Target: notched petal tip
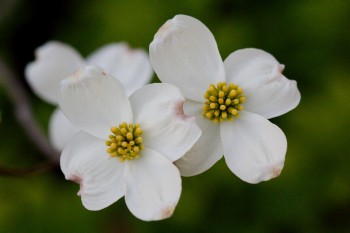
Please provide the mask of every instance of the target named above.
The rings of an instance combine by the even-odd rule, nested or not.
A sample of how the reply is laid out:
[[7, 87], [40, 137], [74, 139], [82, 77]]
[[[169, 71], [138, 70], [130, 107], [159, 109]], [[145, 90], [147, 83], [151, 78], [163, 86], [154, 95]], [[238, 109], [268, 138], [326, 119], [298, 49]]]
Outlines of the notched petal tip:
[[172, 18], [166, 21], [158, 30], [154, 37], [154, 41], [160, 40], [164, 40], [168, 38], [169, 38], [172, 33], [172, 32], [176, 32], [176, 30], [180, 27], [186, 27], [188, 23], [189, 24], [193, 23], [195, 21], [199, 21], [191, 16], [178, 14], [179, 15], [176, 15]]
[[31, 62], [26, 66], [25, 71], [25, 76], [28, 83], [33, 90], [39, 97], [48, 102], [55, 105], [57, 104], [57, 87], [62, 79], [73, 73], [75, 71], [84, 63], [83, 59], [80, 55], [75, 49], [68, 45], [58, 42], [53, 41], [49, 41], [35, 50], [35, 60]]
[[257, 172], [255, 177], [251, 177], [250, 179], [246, 180], [245, 181], [252, 184], [257, 184], [264, 181], [268, 181], [272, 179], [277, 178], [281, 173], [283, 169], [284, 163], [284, 161], [280, 161], [282, 162], [277, 162], [272, 164], [268, 164], [262, 167], [259, 168], [260, 172]]
[[87, 65], [82, 67], [76, 71], [71, 75], [61, 81], [61, 84], [64, 85], [74, 85], [80, 83], [83, 79], [95, 77], [106, 77], [107, 75], [107, 73], [101, 68], [97, 66], [93, 65]]
[[187, 25], [197, 21], [199, 21], [198, 20], [190, 16], [184, 15], [178, 14], [180, 15], [176, 15], [171, 19], [167, 20], [158, 30], [154, 37], [154, 39], [151, 44], [153, 44], [160, 41], [167, 40], [171, 38], [173, 38], [172, 34], [179, 34], [178, 29], [184, 27], [189, 26]]
[[260, 178], [263, 178], [259, 181], [258, 182], [264, 181], [268, 181], [274, 178], [277, 178], [281, 173], [284, 165], [284, 161], [278, 163], [276, 163], [272, 165], [267, 166], [265, 174]]
[[263, 181], [267, 181], [279, 175], [283, 167], [287, 150], [287, 140], [282, 130], [263, 117], [257, 114], [246, 112], [242, 112], [240, 118], [236, 121], [234, 125], [228, 124], [221, 124], [221, 136], [224, 148], [225, 158], [227, 164], [231, 171], [241, 179], [246, 182], [253, 184], [259, 183]]
[[80, 186], [79, 190], [77, 194], [79, 196], [81, 196], [83, 191], [83, 181], [82, 177], [81, 177], [77, 175], [71, 175], [70, 177], [66, 177], [66, 180], [70, 180], [75, 183], [79, 184]]
[[283, 64], [278, 64], [277, 69], [278, 67], [278, 72], [282, 74], [285, 68], [285, 65]]
[[61, 81], [61, 87], [65, 88], [68, 87], [74, 87], [79, 86], [82, 82], [83, 80], [93, 78], [103, 78], [109, 76], [109, 75], [106, 71], [99, 67], [94, 65], [89, 65], [82, 67], [74, 72], [73, 74], [67, 77]]
[[167, 20], [158, 30], [154, 37], [154, 39], [152, 43], [155, 42], [165, 40], [170, 37], [171, 33], [176, 31], [176, 28], [180, 26], [182, 21], [187, 20], [197, 20], [189, 16], [183, 15], [176, 15], [171, 19]]
[[274, 178], [278, 177], [281, 173], [282, 172], [282, 168], [274, 167], [273, 167], [271, 171], [271, 179]]
[[169, 206], [163, 210], [162, 214], [161, 219], [165, 219], [170, 218], [173, 214], [175, 209], [175, 205], [171, 205]]
[[192, 17], [184, 15], [177, 15], [169, 20], [159, 29], [149, 47], [150, 59], [156, 74], [163, 83], [170, 83], [175, 85], [181, 89], [183, 95], [188, 99], [202, 101], [202, 91], [206, 89], [210, 83], [215, 83], [218, 81], [223, 81], [225, 73], [223, 63], [214, 36], [206, 26], [200, 21]]
[[168, 20], [161, 26], [157, 32], [154, 37], [154, 41], [156, 41], [163, 40], [167, 38], [171, 32], [171, 28], [173, 23], [172, 20], [174, 19], [169, 19], [171, 20]]
[[78, 70], [71, 75], [67, 77], [67, 78], [62, 81], [62, 83], [68, 84], [69, 83], [76, 83], [80, 82], [83, 78], [82, 71], [82, 69], [80, 69]]
[[193, 116], [189, 116], [184, 113], [184, 107], [185, 99], [184, 98], [180, 99], [179, 99], [173, 102], [175, 103], [173, 104], [168, 105], [173, 108], [172, 110], [176, 118], [186, 121], [189, 121], [195, 123], [195, 117]]
[[295, 80], [290, 80], [286, 78], [283, 74], [284, 68], [285, 70], [285, 65], [281, 64], [280, 65], [277, 61], [274, 65], [273, 63], [270, 73], [271, 71], [271, 77], [273, 77], [277, 79], [285, 79], [289, 81], [293, 81]]

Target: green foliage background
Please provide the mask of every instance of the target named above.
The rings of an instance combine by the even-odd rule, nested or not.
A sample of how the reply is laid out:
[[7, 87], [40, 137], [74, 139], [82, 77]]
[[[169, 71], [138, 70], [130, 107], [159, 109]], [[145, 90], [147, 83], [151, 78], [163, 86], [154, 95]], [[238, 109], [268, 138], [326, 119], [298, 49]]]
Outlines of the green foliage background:
[[[0, 177], [0, 232], [118, 232], [122, 233], [205, 232], [244, 232], [295, 233], [350, 232], [350, 156], [349, 152], [350, 126], [350, 29], [350, 2], [346, 0], [297, 0], [293, 1], [195, 0], [172, 1], [150, 0], [107, 0], [45, 1], [41, 0], [23, 1], [0, 0], [0, 52], [26, 86], [23, 75], [25, 65], [34, 59], [33, 50], [49, 40], [56, 39], [72, 45], [85, 56], [104, 44], [117, 41], [128, 41], [132, 47], [140, 47], [147, 50], [154, 34], [163, 23], [177, 14], [186, 14], [196, 17], [208, 26], [215, 36], [223, 59], [236, 49], [251, 47], [263, 49], [273, 54], [286, 68], [284, 73], [288, 78], [297, 80], [303, 99], [295, 110], [272, 121], [282, 128], [288, 138], [288, 149], [285, 167], [279, 178], [256, 185], [246, 184], [233, 175], [222, 160], [208, 171], [198, 176], [183, 179], [183, 191], [180, 201], [172, 218], [158, 222], [143, 222], [132, 216], [122, 200], [99, 212], [91, 212], [83, 208], [77, 194], [78, 186], [65, 180], [60, 170], [32, 177], [18, 178]], [[3, 89], [0, 86], [0, 164], [12, 167], [27, 167], [45, 159], [31, 143], [13, 116], [13, 106]], [[41, 101], [28, 89], [34, 111], [43, 128], [47, 129], [47, 123], [53, 107]]]

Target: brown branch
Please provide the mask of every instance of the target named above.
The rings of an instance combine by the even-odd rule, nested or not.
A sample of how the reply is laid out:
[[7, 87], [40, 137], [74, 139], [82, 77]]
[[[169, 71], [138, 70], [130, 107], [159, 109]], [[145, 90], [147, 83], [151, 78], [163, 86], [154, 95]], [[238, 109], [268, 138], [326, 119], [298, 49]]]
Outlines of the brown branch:
[[[14, 104], [14, 110], [15, 116], [25, 131], [27, 135], [31, 140], [37, 147], [49, 160], [53, 162], [57, 162], [59, 158], [59, 154], [53, 149], [45, 135], [34, 118], [28, 99], [29, 99], [27, 94], [21, 83], [20, 83], [18, 78], [8, 67], [3, 61], [0, 56], [0, 82], [3, 86], [8, 95]], [[31, 173], [31, 168], [28, 169], [21, 172], [25, 173]], [[13, 172], [16, 174], [20, 174], [22, 173], [18, 170]]]
[[41, 174], [54, 169], [59, 168], [58, 163], [50, 161], [48, 162], [47, 162], [35, 165], [31, 167], [22, 169], [16, 168], [11, 168], [1, 167], [0, 165], [0, 176], [12, 176], [19, 177], [35, 175]]

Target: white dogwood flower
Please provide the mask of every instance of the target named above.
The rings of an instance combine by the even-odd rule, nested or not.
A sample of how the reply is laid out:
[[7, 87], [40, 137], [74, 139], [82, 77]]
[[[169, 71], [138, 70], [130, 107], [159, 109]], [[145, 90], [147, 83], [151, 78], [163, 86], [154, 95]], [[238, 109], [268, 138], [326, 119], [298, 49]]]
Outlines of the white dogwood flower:
[[170, 84], [149, 84], [137, 90], [128, 98], [121, 84], [109, 74], [96, 66], [87, 66], [61, 82], [60, 89], [58, 93], [60, 107], [69, 120], [82, 131], [77, 133], [64, 149], [61, 156], [61, 168], [66, 178], [80, 184], [80, 195], [84, 206], [90, 210], [99, 210], [108, 206], [124, 196], [129, 210], [137, 217], [143, 220], [160, 220], [171, 216], [180, 196], [181, 190], [181, 177], [177, 168], [172, 162], [179, 159], [190, 149], [200, 136], [201, 131], [195, 122], [195, 118], [185, 116], [182, 107], [185, 100], [179, 89]]
[[223, 155], [228, 166], [234, 174], [246, 182], [255, 183], [268, 180], [279, 175], [284, 165], [287, 143], [284, 133], [267, 119], [281, 115], [295, 108], [300, 101], [300, 95], [295, 81], [287, 79], [282, 74], [284, 67], [270, 54], [261, 50], [251, 48], [239, 50], [233, 53], [223, 62], [213, 35], [205, 25], [193, 17], [182, 15], [178, 15], [169, 20], [159, 29], [150, 45], [150, 59], [157, 75], [162, 82], [174, 84], [179, 87], [186, 99], [184, 107], [186, 115], [194, 116], [203, 132], [201, 137], [191, 150], [176, 163], [183, 176], [191, 176], [204, 172], [216, 163]]
[[[84, 65], [89, 64], [97, 65], [104, 69], [118, 79], [123, 84], [127, 91], [128, 95], [149, 82], [153, 74], [152, 68], [150, 64], [148, 56], [144, 50], [138, 49], [132, 49], [125, 43], [114, 43], [104, 46], [93, 53], [84, 60], [78, 52], [72, 47], [66, 44], [56, 41], [50, 41], [35, 50], [36, 60], [28, 64], [25, 70], [26, 79], [33, 90], [40, 98], [54, 105], [57, 105], [57, 89], [60, 81], [72, 74]], [[52, 144], [56, 150], [61, 151], [66, 143], [70, 140], [73, 134], [77, 131], [61, 112], [58, 107], [52, 115], [49, 124], [49, 136]]]

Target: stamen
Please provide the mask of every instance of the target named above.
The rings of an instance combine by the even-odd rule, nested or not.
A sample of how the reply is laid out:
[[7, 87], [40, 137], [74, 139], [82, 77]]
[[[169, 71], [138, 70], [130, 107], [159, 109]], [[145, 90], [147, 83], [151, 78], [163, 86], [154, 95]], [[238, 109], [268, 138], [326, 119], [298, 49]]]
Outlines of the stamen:
[[214, 121], [215, 123], [224, 121], [225, 120], [233, 121], [235, 118], [239, 117], [239, 111], [243, 110], [243, 104], [246, 100], [246, 98], [243, 94], [243, 90], [237, 85], [233, 83], [227, 85], [226, 82], [218, 82], [216, 86], [214, 84], [210, 84], [207, 91], [205, 92], [204, 97], [205, 99], [203, 109], [203, 116], [208, 119]]
[[120, 127], [112, 127], [111, 130], [112, 134], [108, 136], [108, 141], [107, 139], [105, 143], [107, 147], [107, 151], [111, 157], [119, 157], [119, 159], [122, 163], [126, 160], [133, 160], [139, 158], [139, 152], [144, 149], [142, 136], [142, 130], [139, 124], [128, 124], [124, 122], [118, 126]]

